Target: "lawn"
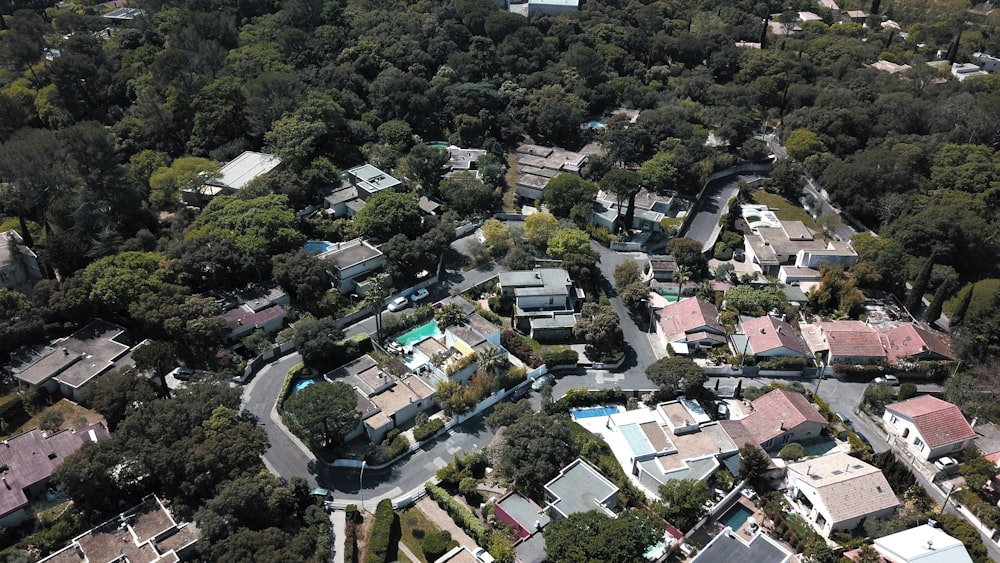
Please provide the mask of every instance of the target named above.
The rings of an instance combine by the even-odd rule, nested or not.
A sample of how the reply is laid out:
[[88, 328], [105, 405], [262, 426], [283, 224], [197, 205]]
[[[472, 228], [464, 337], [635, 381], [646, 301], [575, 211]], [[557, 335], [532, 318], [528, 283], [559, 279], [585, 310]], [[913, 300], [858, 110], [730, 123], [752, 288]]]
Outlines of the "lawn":
[[[967, 316], [970, 314], [979, 310], [986, 306], [993, 294], [1000, 289], [1000, 279], [991, 278], [982, 280], [976, 282], [972, 300], [967, 311]], [[942, 308], [945, 314], [949, 316], [953, 313], [957, 305], [967, 286], [965, 286], [943, 304]]]
[[802, 221], [808, 228], [822, 236], [823, 230], [803, 207], [797, 203], [788, 200], [781, 196], [769, 193], [761, 190], [753, 191], [753, 198], [756, 203], [766, 205], [773, 211], [778, 219], [784, 221]]
[[[421, 559], [417, 562], [412, 563], [429, 563], [424, 556], [420, 544], [421, 539], [428, 533], [440, 531], [438, 527], [430, 521], [420, 509], [415, 507], [412, 507], [400, 514], [401, 542]], [[401, 551], [398, 556], [402, 559], [404, 555]]]
[[80, 406], [66, 399], [61, 400], [43, 410], [16, 429], [10, 433], [11, 437], [24, 431], [39, 427], [39, 421], [46, 412], [53, 411], [59, 412], [64, 419], [59, 429], [72, 429], [77, 430], [91, 424], [98, 422], [106, 423], [104, 419], [99, 413]]

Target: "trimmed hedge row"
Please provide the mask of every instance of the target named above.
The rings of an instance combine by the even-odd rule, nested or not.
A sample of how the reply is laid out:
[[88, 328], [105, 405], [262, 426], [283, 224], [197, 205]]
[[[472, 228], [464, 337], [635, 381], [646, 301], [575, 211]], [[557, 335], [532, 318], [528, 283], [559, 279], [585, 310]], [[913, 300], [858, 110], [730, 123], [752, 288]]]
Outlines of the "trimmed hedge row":
[[345, 563], [357, 563], [357, 547], [356, 526], [360, 518], [357, 505], [351, 504], [346, 506], [345, 511], [346, 522], [344, 544], [344, 559]]
[[546, 414], [567, 413], [574, 408], [600, 405], [615, 404], [626, 405], [628, 398], [628, 394], [619, 388], [602, 390], [591, 392], [581, 388], [570, 389], [562, 398], [547, 405], [545, 409]]
[[279, 393], [276, 406], [279, 413], [283, 413], [283, 406], [286, 399], [291, 393], [294, 384], [298, 379], [300, 373], [305, 367], [302, 362], [296, 364], [289, 370], [284, 379], [283, 385]]
[[396, 559], [398, 542], [400, 537], [400, 528], [398, 518], [392, 507], [390, 499], [382, 499], [377, 505], [374, 522], [368, 544], [369, 548], [367, 560], [368, 563], [387, 563]]
[[543, 351], [541, 358], [546, 366], [550, 367], [565, 365], [571, 365], [575, 366], [578, 362], [579, 358], [579, 354], [573, 349], [566, 347], [561, 347], [557, 348], [553, 348]]
[[421, 442], [431, 437], [441, 429], [443, 428], [445, 424], [443, 420], [438, 418], [428, 420], [425, 424], [415, 427], [413, 431], [414, 441]]
[[481, 545], [489, 545], [491, 534], [487, 527], [479, 520], [473, 512], [457, 501], [444, 489], [429, 482], [424, 485], [430, 497], [449, 514], [453, 521]]
[[781, 370], [794, 371], [803, 370], [807, 365], [807, 361], [805, 358], [797, 357], [778, 357], [772, 360], [762, 362], [758, 364], [760, 369], [769, 370]]
[[504, 329], [501, 333], [501, 345], [516, 357], [533, 369], [539, 367], [543, 364], [543, 360], [525, 343], [523, 337], [512, 329]]

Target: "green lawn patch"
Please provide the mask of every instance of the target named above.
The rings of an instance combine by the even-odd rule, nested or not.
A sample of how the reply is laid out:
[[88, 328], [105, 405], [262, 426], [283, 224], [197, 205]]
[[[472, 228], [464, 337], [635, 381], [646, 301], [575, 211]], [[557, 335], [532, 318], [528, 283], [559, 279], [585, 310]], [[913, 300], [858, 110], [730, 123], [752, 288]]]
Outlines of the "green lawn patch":
[[[972, 300], [966, 313], [966, 317], [981, 309], [986, 306], [993, 294], [1000, 289], [1000, 279], [990, 278], [976, 282]], [[942, 309], [946, 316], [950, 316], [954, 313], [959, 301], [966, 290], [968, 286], [965, 286], [943, 304]]]
[[[421, 548], [421, 542], [428, 534], [440, 532], [440, 529], [432, 522], [427, 517], [419, 508], [412, 507], [404, 511], [400, 516], [401, 531], [402, 535], [401, 540], [403, 544], [419, 558], [419, 563], [431, 563], [426, 558]], [[400, 552], [400, 556], [404, 555]]]
[[753, 192], [753, 199], [756, 203], [768, 206], [775, 214], [778, 219], [784, 221], [801, 221], [810, 229], [822, 236], [823, 230], [806, 210], [800, 205], [781, 196], [758, 190]]

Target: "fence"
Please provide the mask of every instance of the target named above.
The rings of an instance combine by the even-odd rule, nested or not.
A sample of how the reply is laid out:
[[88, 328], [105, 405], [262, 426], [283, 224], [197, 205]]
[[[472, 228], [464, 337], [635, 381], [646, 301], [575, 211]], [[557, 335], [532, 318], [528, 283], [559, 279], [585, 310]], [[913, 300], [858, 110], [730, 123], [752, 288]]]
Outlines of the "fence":
[[238, 382], [242, 384], [247, 382], [267, 364], [295, 350], [294, 342], [288, 341], [257, 356], [250, 361], [244, 369], [244, 373]]

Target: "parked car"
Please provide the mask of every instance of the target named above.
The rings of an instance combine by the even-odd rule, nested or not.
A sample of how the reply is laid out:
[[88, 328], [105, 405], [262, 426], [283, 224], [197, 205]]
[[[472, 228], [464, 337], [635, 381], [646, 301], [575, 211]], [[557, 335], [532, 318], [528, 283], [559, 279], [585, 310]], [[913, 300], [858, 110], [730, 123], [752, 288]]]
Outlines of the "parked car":
[[550, 374], [546, 374], [542, 376], [537, 378], [533, 382], [531, 386], [533, 390], [538, 391], [542, 389], [546, 384], [550, 384], [554, 381], [554, 377]]
[[483, 548], [479, 547], [472, 554], [482, 563], [494, 563], [495, 560], [493, 556], [487, 551]]
[[191, 379], [195, 372], [193, 368], [183, 366], [176, 368], [173, 372], [173, 376], [177, 379], [181, 381], [187, 381]]
[[958, 465], [958, 461], [953, 458], [946, 456], [938, 459], [933, 462], [934, 467], [940, 471], [948, 470]]
[[425, 288], [419, 289], [410, 296], [411, 301], [415, 303], [427, 298], [429, 295], [429, 291]]
[[733, 255], [733, 259], [740, 262], [744, 261], [745, 256], [744, 254], [744, 250], [739, 248], [738, 248], [734, 250]]
[[388, 310], [392, 312], [399, 311], [406, 308], [409, 304], [409, 300], [404, 297], [397, 297], [390, 302], [388, 306]]
[[900, 384], [899, 379], [894, 375], [887, 375], [875, 378], [874, 383], [883, 383], [888, 384], [894, 386], [899, 386]]
[[844, 425], [853, 430], [853, 424], [847, 415], [846, 415], [841, 412], [836, 412], [835, 414], [838, 419], [841, 420]]

